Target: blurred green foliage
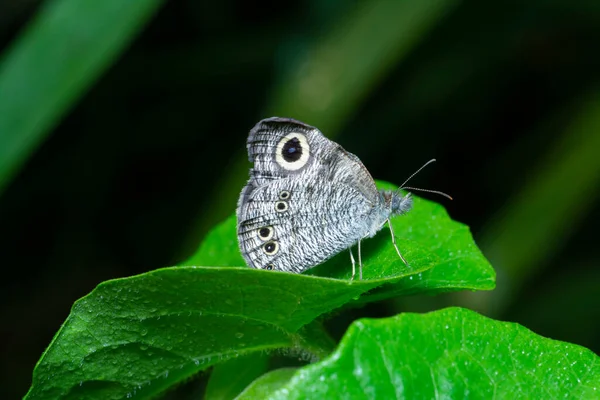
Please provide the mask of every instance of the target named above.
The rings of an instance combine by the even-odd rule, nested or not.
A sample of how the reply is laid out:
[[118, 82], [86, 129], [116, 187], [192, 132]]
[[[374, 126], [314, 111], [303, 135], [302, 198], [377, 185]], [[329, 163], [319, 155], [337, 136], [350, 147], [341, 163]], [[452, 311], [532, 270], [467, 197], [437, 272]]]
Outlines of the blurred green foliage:
[[34, 18], [5, 52], [0, 60], [0, 176], [0, 193], [22, 165], [64, 114], [132, 39], [140, 26], [144, 24], [160, 4], [161, 0], [147, 0], [136, 2], [124, 2], [117, 0], [84, 3], [74, 0], [55, 0], [44, 3]]
[[201, 2], [186, 0], [168, 2], [149, 20], [158, 2], [104, 2], [95, 9], [60, 7], [81, 2], [8, 0], [0, 3], [0, 210], [0, 252], [6, 273], [0, 292], [2, 308], [0, 398], [21, 397], [30, 385], [32, 367], [66, 316], [72, 303], [100, 282], [177, 263], [190, 255], [209, 227], [230, 214], [246, 175], [244, 145], [248, 129], [257, 121], [272, 114], [300, 118], [320, 128], [362, 159], [375, 177], [399, 183], [427, 159], [437, 157], [438, 165], [417, 177], [415, 185], [450, 192], [456, 200], [447, 206], [452, 217], [470, 225], [499, 274], [498, 288], [490, 293], [401, 300], [355, 310], [353, 318], [334, 320], [331, 330], [343, 333], [351, 319], [362, 316], [389, 316], [408, 309], [426, 310], [461, 303], [498, 319], [517, 321], [544, 336], [570, 341], [600, 351], [598, 223], [600, 219], [598, 169], [598, 86], [600, 75], [600, 2], [587, 0], [485, 3], [475, 1], [355, 2], [309, 0], [292, 3], [275, 2], [264, 8], [243, 1]]

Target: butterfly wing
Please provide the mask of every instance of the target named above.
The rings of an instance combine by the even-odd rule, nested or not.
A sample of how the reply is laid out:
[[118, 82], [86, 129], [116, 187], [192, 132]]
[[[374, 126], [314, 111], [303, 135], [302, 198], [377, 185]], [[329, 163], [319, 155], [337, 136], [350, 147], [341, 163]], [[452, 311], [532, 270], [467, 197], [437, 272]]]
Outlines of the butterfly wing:
[[318, 264], [350, 246], [365, 235], [380, 204], [380, 198], [372, 178], [358, 158], [323, 136], [317, 129], [298, 121], [281, 118], [271, 118], [260, 122], [251, 130], [248, 140], [248, 152], [250, 161], [254, 162], [249, 181], [240, 196], [237, 212], [238, 220], [238, 238], [242, 254], [251, 267], [300, 272]]

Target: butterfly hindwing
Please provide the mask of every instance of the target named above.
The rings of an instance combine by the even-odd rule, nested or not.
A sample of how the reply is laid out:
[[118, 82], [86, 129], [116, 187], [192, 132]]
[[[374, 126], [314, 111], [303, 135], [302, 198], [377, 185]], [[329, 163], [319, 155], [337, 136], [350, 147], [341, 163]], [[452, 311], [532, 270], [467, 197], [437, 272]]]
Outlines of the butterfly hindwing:
[[[241, 206], [239, 214], [244, 216], [239, 219], [238, 234], [242, 253], [250, 265], [256, 268], [264, 268], [271, 264], [273, 269], [300, 272], [318, 264], [355, 243], [360, 237], [360, 229], [356, 225], [365, 219], [372, 209], [371, 205], [359, 192], [347, 185], [338, 186], [312, 185], [320, 182], [313, 179], [303, 179], [301, 184], [293, 180], [283, 179], [256, 188], [246, 204]], [[265, 248], [270, 242], [275, 243]]]

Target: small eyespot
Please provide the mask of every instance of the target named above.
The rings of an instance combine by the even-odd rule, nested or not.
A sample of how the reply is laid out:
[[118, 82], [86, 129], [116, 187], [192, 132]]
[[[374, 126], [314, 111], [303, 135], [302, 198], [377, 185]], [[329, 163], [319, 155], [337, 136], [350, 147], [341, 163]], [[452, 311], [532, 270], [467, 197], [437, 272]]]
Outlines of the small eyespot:
[[264, 268], [264, 269], [269, 270], [273, 270], [275, 268], [273, 264], [271, 263], [272, 264], [267, 264]]
[[283, 169], [294, 171], [304, 167], [308, 161], [310, 153], [309, 154], [310, 148], [306, 137], [304, 134], [296, 132], [292, 132], [281, 139], [278, 144], [276, 150], [276, 161]]
[[259, 239], [263, 241], [267, 241], [271, 239], [273, 237], [274, 231], [273, 227], [269, 226], [265, 227], [263, 227], [258, 230], [258, 235]]
[[275, 210], [278, 212], [284, 212], [288, 210], [288, 206], [287, 202], [283, 201], [277, 201], [275, 204]]
[[280, 192], [279, 197], [281, 200], [285, 200], [289, 199], [291, 194], [290, 193], [290, 192], [285, 190]]
[[275, 241], [271, 241], [266, 243], [263, 245], [263, 251], [268, 255], [273, 255], [277, 253], [279, 249], [279, 246], [277, 242]]

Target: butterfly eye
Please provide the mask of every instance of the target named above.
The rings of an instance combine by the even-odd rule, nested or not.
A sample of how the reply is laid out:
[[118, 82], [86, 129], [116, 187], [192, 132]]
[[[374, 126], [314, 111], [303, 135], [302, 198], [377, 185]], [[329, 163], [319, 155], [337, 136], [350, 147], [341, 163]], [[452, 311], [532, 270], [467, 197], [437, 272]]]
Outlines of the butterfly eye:
[[270, 226], [266, 227], [263, 227], [258, 230], [258, 234], [259, 238], [263, 241], [267, 241], [271, 239], [272, 238], [274, 233], [274, 229]]
[[283, 201], [277, 201], [275, 204], [275, 208], [277, 212], [284, 212], [288, 210], [288, 206], [287, 202]]
[[264, 269], [269, 270], [273, 270], [275, 268], [273, 264], [267, 264], [264, 268]]
[[306, 164], [309, 158], [309, 153], [310, 147], [306, 137], [304, 134], [293, 132], [281, 139], [276, 148], [276, 162], [284, 169], [292, 171], [298, 170]]
[[263, 247], [263, 251], [268, 255], [273, 255], [277, 253], [279, 249], [279, 246], [277, 242], [275, 241], [269, 241], [271, 242], [267, 242]]
[[285, 190], [280, 192], [279, 197], [282, 200], [286, 200], [290, 198], [290, 192]]

